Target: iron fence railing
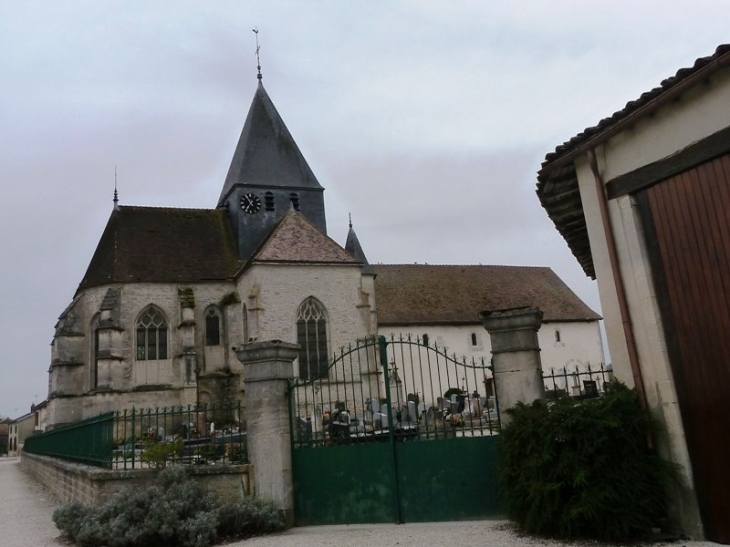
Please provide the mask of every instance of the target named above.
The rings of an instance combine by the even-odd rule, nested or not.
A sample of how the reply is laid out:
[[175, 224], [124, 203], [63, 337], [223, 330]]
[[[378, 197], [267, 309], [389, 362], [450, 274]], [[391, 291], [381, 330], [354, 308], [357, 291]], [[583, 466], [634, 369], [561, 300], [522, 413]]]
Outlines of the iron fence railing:
[[571, 367], [551, 368], [549, 373], [543, 372], [543, 377], [546, 399], [552, 400], [564, 397], [587, 398], [598, 397], [604, 395], [613, 377], [613, 371], [611, 365], [606, 366], [602, 363], [598, 365], [589, 365], [581, 366], [575, 365]]
[[111, 469], [161, 468], [170, 465], [206, 465], [237, 464], [247, 462], [247, 439], [242, 418], [242, 406], [239, 401], [229, 404], [203, 404], [150, 409], [135, 409], [104, 413], [98, 416], [53, 429], [47, 432], [33, 436], [26, 440], [25, 451], [89, 465]]
[[[428, 346], [419, 338], [374, 339], [342, 353], [333, 364], [348, 365], [340, 373], [332, 366], [331, 377], [292, 384], [293, 428], [296, 446], [314, 446], [333, 443], [370, 441], [386, 435], [394, 424], [393, 433], [405, 440], [490, 435], [499, 432], [499, 419], [495, 397], [479, 394], [474, 386], [480, 384], [490, 388], [487, 364], [454, 358], [437, 346]], [[170, 465], [208, 465], [244, 463], [248, 461], [246, 436], [241, 402], [227, 404], [206, 404], [109, 412], [31, 436], [25, 440], [24, 451], [109, 469], [161, 468]], [[602, 396], [613, 377], [612, 369], [601, 364], [597, 366], [551, 368], [548, 374], [543, 371], [546, 399], [555, 399], [568, 396], [585, 398]], [[446, 373], [446, 382], [439, 377]]]
[[453, 438], [490, 436], [499, 433], [500, 425], [496, 396], [489, 362], [483, 359], [460, 357], [424, 337], [406, 335], [373, 336], [341, 348], [333, 357], [319, 378], [299, 377], [290, 385], [293, 441], [296, 448], [395, 441], [420, 441]]

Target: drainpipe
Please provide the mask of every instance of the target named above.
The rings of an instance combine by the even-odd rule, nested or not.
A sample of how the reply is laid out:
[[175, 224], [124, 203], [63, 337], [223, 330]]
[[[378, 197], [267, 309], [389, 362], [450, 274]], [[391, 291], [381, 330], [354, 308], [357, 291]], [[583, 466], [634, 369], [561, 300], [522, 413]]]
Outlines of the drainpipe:
[[[619, 268], [615, 240], [611, 226], [608, 208], [608, 203], [602, 178], [599, 172], [594, 148], [589, 148], [586, 153], [594, 178], [603, 228], [608, 250], [610, 266], [617, 296], [624, 335], [626, 340], [632, 374], [641, 409], [648, 410], [644, 382], [639, 363], [639, 359], [623, 281]], [[651, 448], [651, 437], [647, 440]]]

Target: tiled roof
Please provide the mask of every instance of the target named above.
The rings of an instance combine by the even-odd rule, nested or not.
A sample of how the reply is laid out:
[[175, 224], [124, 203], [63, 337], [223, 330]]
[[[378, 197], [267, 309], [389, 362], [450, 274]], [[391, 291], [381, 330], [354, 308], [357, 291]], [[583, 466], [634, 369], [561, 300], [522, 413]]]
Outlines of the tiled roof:
[[362, 263], [345, 250], [311, 223], [305, 216], [291, 209], [277, 224], [254, 255], [252, 262], [322, 263], [354, 264], [358, 265]]
[[527, 306], [537, 306], [544, 312], [543, 321], [589, 321], [601, 319], [598, 315], [579, 299], [549, 267], [432, 265], [370, 265], [377, 276], [375, 280], [376, 303], [378, 311], [378, 324], [383, 325], [480, 323], [478, 313]]
[[240, 267], [231, 230], [223, 210], [138, 207], [122, 206], [113, 211], [86, 273], [79, 286], [79, 291], [95, 286], [113, 283], [144, 282], [188, 282], [231, 279]]
[[574, 155], [609, 138], [628, 124], [655, 111], [666, 100], [671, 100], [683, 92], [686, 86], [702, 81], [716, 71], [730, 64], [730, 44], [725, 44], [717, 47], [713, 55], [697, 59], [692, 67], [682, 68], [673, 76], [662, 81], [659, 86], [641, 95], [638, 99], [628, 102], [624, 108], [603, 119], [596, 125], [588, 128], [557, 147], [554, 152], [548, 153], [538, 174], [537, 193], [540, 200], [557, 229], [567, 242], [572, 252], [588, 276], [595, 278], [595, 271], [591, 254], [581, 198], [578, 189], [577, 177], [572, 159]]

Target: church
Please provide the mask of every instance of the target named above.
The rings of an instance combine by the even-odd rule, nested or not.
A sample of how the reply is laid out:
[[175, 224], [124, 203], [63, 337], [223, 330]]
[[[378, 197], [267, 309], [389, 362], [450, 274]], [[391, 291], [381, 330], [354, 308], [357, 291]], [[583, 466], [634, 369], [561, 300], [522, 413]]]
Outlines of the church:
[[52, 345], [47, 413], [49, 426], [72, 422], [109, 410], [173, 406], [243, 398], [242, 366], [233, 349], [254, 340], [281, 340], [301, 345], [294, 372], [301, 378], [321, 378], [334, 351], [354, 341], [379, 334], [403, 333], [469, 356], [490, 358], [489, 336], [480, 323], [479, 311], [538, 305], [545, 315], [539, 334], [544, 368], [603, 364], [603, 354], [597, 314], [584, 304], [548, 267], [396, 265], [370, 264], [351, 225], [344, 248], [327, 235], [324, 192], [263, 86], [259, 72], [257, 88], [215, 208], [187, 209], [119, 205], [115, 191], [113, 211], [72, 301], [59, 317]]

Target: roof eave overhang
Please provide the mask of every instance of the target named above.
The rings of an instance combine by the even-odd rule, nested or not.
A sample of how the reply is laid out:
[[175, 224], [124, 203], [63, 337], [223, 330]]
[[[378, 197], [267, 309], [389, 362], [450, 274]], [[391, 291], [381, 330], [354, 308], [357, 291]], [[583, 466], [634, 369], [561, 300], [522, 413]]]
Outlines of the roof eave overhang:
[[431, 320], [425, 321], [416, 319], [412, 320], [403, 319], [399, 320], [382, 320], [378, 319], [378, 326], [388, 327], [399, 326], [413, 326], [417, 325], [424, 326], [461, 326], [476, 325], [480, 326], [483, 324], [478, 320]]
[[259, 265], [277, 265], [281, 266], [302, 265], [332, 266], [353, 267], [362, 268], [363, 264], [359, 262], [348, 262], [326, 261], [289, 260], [276, 260], [254, 259], [250, 261], [250, 266]]
[[[411, 319], [383, 320], [379, 318], [378, 323], [379, 327], [429, 326], [483, 326], [480, 320], [433, 320], [424, 321], [416, 319], [410, 320]], [[542, 323], [589, 323], [599, 321], [603, 318], [597, 315], [595, 318], [573, 318], [569, 319], [561, 318], [553, 318], [543, 319]]]
[[578, 139], [571, 147], [563, 151], [556, 158], [545, 161], [538, 173], [537, 194], [543, 207], [588, 277], [596, 278], [582, 203], [579, 191], [575, 160], [635, 123], [640, 119], [653, 113], [666, 103], [674, 100], [689, 88], [707, 80], [712, 74], [730, 65], [730, 51], [722, 54], [669, 87], [661, 91], [645, 103], [631, 110], [620, 118], [582, 139]]

